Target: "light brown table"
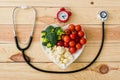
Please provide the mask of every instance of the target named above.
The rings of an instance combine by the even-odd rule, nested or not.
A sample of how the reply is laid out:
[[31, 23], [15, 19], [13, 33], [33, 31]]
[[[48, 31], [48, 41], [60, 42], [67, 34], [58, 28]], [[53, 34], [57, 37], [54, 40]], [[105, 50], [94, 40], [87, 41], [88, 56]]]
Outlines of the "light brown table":
[[[120, 0], [0, 0], [0, 80], [119, 80], [120, 78]], [[109, 14], [109, 18], [106, 22], [105, 29], [105, 42], [104, 47], [100, 56], [97, 60], [92, 66], [85, 70], [81, 72], [70, 74], [66, 74], [62, 75], [58, 74], [51, 74], [40, 72], [38, 72], [31, 68], [25, 63], [23, 59], [20, 51], [18, 51], [15, 45], [14, 41], [12, 21], [12, 11], [15, 6], [19, 6], [22, 5], [28, 5], [33, 6], [36, 8], [37, 12], [37, 24], [35, 29], [34, 40], [30, 48], [26, 53], [31, 59], [33, 63], [34, 64], [39, 67], [44, 69], [51, 70], [62, 70], [59, 68], [47, 58], [43, 52], [41, 52], [40, 43], [40, 32], [42, 28], [49, 24], [57, 24], [62, 25], [56, 21], [56, 14], [60, 7], [65, 7], [73, 12], [72, 16], [67, 24], [71, 23], [80, 24], [84, 29], [86, 33], [87, 37], [87, 44], [81, 56], [70, 66], [65, 70], [72, 70], [77, 69], [83, 67], [89, 63], [95, 56], [99, 48], [101, 40], [101, 21], [97, 19], [97, 15], [98, 11], [102, 10], [106, 10]], [[24, 41], [28, 40], [29, 35], [32, 28], [31, 27], [33, 21], [32, 20], [33, 15], [32, 11], [28, 10], [18, 10], [16, 13], [17, 33], [19, 37], [21, 42]]]

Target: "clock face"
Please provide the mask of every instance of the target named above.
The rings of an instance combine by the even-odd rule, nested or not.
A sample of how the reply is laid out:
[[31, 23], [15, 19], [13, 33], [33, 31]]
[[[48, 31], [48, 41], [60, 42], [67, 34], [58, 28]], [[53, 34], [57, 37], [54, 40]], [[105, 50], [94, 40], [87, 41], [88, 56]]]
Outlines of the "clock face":
[[64, 11], [60, 11], [62, 12], [59, 12], [58, 17], [61, 21], [66, 21], [68, 18], [68, 13]]

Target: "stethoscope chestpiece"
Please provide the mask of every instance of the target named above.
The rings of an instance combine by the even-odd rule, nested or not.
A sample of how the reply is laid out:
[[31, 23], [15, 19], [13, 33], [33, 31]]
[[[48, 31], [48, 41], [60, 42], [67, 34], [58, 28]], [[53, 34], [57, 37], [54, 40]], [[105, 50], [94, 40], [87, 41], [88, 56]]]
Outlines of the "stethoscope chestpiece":
[[98, 16], [98, 17], [103, 23], [106, 19], [107, 21], [108, 15], [106, 11], [99, 11]]

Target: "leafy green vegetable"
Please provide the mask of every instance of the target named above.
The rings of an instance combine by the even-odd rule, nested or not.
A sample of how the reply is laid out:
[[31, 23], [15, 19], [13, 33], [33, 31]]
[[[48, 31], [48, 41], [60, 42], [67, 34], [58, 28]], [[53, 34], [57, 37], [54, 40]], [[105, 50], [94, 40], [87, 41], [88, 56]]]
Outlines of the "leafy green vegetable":
[[46, 31], [42, 31], [41, 34], [42, 32], [42, 36], [46, 36], [47, 32], [46, 34]]
[[42, 38], [42, 42], [48, 42], [48, 39], [47, 38], [43, 36]]
[[64, 33], [61, 27], [57, 27], [56, 26], [55, 31], [57, 35], [62, 35]]
[[61, 40], [61, 36], [57, 36], [57, 40]]
[[42, 42], [42, 45], [47, 46], [47, 42]]
[[46, 37], [50, 42], [53, 46], [57, 43], [57, 36], [55, 32], [51, 32], [53, 33], [48, 33], [46, 36]]
[[49, 26], [45, 29], [45, 30], [41, 32], [42, 34], [42, 45], [47, 46], [47, 48], [50, 48], [54, 46], [55, 44], [56, 46], [57, 40], [61, 40], [61, 35], [64, 34], [64, 33], [61, 27], [57, 27], [55, 28], [51, 25]]
[[52, 44], [51, 43], [47, 43], [47, 48], [51, 48], [52, 46]]
[[45, 31], [48, 33], [54, 32], [55, 28], [54, 30], [54, 27], [51, 25], [47, 27]]

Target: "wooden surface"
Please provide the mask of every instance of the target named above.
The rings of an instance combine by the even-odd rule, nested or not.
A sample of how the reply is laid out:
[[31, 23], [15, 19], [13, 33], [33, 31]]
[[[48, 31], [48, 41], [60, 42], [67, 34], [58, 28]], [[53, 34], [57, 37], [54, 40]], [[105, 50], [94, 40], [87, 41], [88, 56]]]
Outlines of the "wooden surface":
[[[120, 0], [75, 0], [67, 0], [69, 1], [63, 0], [11, 0], [0, 0], [0, 80], [119, 80], [120, 78], [120, 34], [120, 4]], [[38, 72], [28, 66], [24, 61], [22, 57], [21, 53], [16, 47], [14, 41], [13, 31], [12, 20], [12, 11], [15, 6], [19, 6], [23, 5], [28, 5], [33, 6], [36, 8], [37, 12], [37, 21], [35, 29], [34, 40], [30, 48], [26, 53], [31, 59], [32, 63], [37, 66], [43, 69], [63, 71], [50, 61], [41, 50], [40, 45], [40, 32], [42, 28], [49, 24], [55, 24], [62, 25], [61, 23], [57, 22], [56, 18], [56, 14], [60, 7], [65, 7], [73, 13], [68, 23], [65, 24], [67, 24], [71, 23], [80, 24], [84, 29], [86, 33], [87, 37], [87, 44], [82, 54], [73, 64], [69, 66], [66, 70], [74, 70], [83, 67], [89, 63], [95, 56], [99, 48], [101, 40], [101, 21], [97, 19], [97, 14], [99, 10], [105, 10], [109, 13], [109, 17], [107, 21], [106, 20], [105, 31], [105, 42], [104, 47], [99, 58], [97, 60], [92, 66], [85, 70], [81, 72], [70, 74], [50, 74], [46, 73]], [[17, 33], [20, 39], [20, 42], [26, 42], [32, 29], [31, 27], [33, 18], [33, 14], [31, 10], [18, 10], [17, 9], [16, 14]], [[26, 45], [21, 45], [24, 46]]]

